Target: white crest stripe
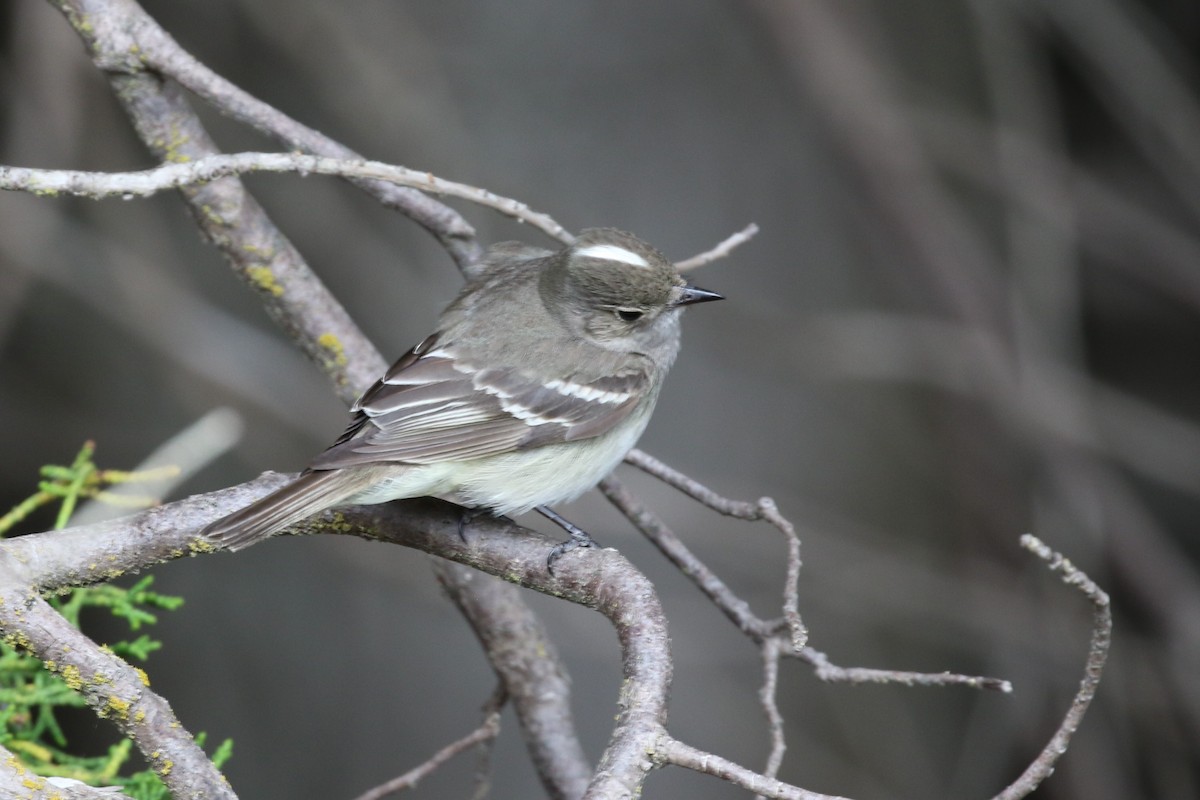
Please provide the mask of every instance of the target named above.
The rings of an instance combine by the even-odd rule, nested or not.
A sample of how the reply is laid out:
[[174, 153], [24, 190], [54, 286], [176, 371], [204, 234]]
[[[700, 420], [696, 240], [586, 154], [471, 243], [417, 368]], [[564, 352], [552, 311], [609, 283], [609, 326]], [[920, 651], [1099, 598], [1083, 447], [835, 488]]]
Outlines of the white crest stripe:
[[619, 246], [611, 244], [594, 244], [576, 251], [577, 255], [587, 257], [620, 262], [649, 269], [650, 265], [641, 255]]

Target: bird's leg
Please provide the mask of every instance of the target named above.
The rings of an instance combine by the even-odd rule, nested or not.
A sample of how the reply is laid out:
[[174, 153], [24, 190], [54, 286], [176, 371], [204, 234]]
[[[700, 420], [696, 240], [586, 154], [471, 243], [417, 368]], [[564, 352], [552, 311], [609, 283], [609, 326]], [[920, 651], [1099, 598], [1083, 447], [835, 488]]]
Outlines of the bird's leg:
[[570, 551], [579, 547], [594, 547], [598, 546], [588, 533], [572, 523], [547, 506], [536, 506], [535, 510], [560, 527], [569, 534], [570, 539], [557, 545], [552, 549], [547, 558], [547, 570], [553, 576], [553, 564], [560, 557]]

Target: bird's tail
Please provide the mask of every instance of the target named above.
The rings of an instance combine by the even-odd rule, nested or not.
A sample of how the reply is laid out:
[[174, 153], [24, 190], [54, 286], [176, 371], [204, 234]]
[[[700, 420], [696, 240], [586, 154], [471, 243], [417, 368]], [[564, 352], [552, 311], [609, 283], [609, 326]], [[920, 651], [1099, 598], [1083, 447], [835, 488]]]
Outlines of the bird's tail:
[[201, 531], [202, 536], [218, 541], [227, 549], [236, 551], [280, 531], [328, 508], [338, 505], [362, 488], [340, 470], [322, 470], [304, 473], [294, 481], [247, 506], [212, 523]]

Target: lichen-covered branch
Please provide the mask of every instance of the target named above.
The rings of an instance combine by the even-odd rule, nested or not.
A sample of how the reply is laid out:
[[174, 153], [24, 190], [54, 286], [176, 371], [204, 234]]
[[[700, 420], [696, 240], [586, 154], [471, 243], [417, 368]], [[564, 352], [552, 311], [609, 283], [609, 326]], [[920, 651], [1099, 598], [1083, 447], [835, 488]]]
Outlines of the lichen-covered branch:
[[[469, 542], [459, 537], [460, 508], [440, 501], [425, 499], [331, 511], [295, 528], [296, 533], [337, 532], [404, 545], [447, 558], [518, 584], [593, 608], [610, 618], [621, 644], [624, 676], [618, 719], [610, 743], [584, 797], [612, 797], [617, 791], [635, 793], [651, 766], [643, 756], [664, 730], [671, 669], [665, 618], [651, 583], [614, 550], [586, 550], [561, 558], [552, 577], [544, 568], [548, 540], [505, 519], [481, 518], [473, 522]], [[212, 545], [198, 535], [201, 528], [233, 507], [245, 506], [293, 477], [269, 472], [253, 482], [209, 494], [196, 496], [114, 521], [0, 541], [0, 600], [0, 631], [31, 651], [78, 667], [83, 676], [105, 675], [94, 681], [100, 686], [117, 686], [115, 707], [129, 712], [130, 718], [112, 717], [132, 734], [148, 759], [157, 766], [167, 752], [173, 767], [163, 776], [173, 791], [187, 791], [216, 772], [184, 731], [169, 715], [167, 704], [144, 685], [134, 686], [138, 674], [69, 626], [40, 599], [39, 593], [113, 578], [170, 559], [211, 551]], [[133, 731], [141, 708], [151, 721], [170, 720], [168, 739], [158, 739], [159, 727]], [[95, 694], [88, 699], [99, 709], [110, 701], [109, 695]], [[228, 787], [210, 797], [234, 797]], [[64, 641], [74, 655], [60, 652]]]

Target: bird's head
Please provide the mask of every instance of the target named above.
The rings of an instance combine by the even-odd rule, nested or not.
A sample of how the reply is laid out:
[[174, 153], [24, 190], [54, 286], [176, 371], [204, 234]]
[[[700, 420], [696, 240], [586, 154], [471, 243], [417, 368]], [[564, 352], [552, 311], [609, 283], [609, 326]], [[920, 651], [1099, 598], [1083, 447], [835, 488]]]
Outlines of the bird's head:
[[673, 344], [678, 335], [679, 310], [690, 304], [722, 299], [720, 294], [689, 285], [675, 267], [661, 252], [631, 234], [610, 227], [583, 230], [577, 240], [554, 255], [542, 275], [541, 288], [548, 306], [562, 314], [567, 325], [578, 334], [610, 349], [626, 351], [643, 351]]

